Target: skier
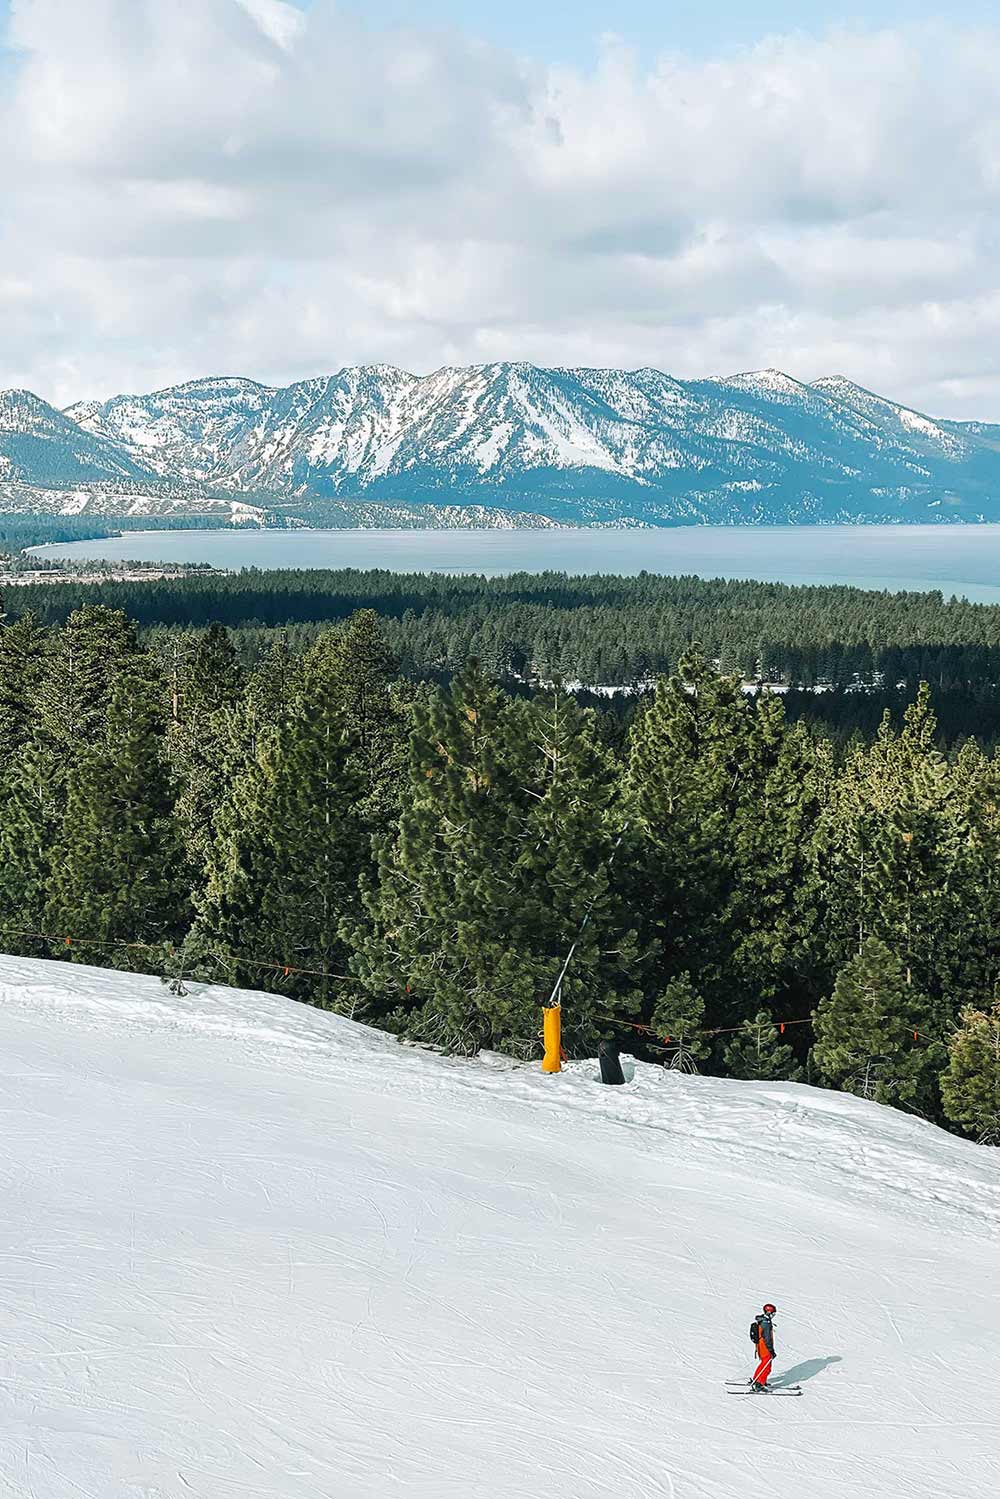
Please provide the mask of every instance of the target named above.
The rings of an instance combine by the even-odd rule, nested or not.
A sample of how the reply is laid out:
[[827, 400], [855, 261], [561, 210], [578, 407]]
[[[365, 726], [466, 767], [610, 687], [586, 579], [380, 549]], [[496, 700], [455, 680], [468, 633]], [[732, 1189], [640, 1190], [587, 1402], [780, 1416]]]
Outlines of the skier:
[[775, 1356], [773, 1329], [773, 1318], [776, 1313], [776, 1307], [771, 1303], [765, 1303], [761, 1312], [751, 1325], [750, 1336], [755, 1346], [759, 1362], [751, 1381], [754, 1390], [762, 1391], [767, 1389], [767, 1382]]

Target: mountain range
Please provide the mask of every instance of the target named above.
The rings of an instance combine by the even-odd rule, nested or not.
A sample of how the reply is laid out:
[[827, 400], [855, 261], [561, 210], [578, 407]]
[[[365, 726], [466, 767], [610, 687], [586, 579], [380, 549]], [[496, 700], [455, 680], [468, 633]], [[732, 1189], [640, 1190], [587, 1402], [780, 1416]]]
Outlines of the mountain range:
[[0, 510], [114, 514], [226, 513], [249, 521], [265, 517], [311, 523], [380, 524], [408, 516], [434, 524], [552, 524], [768, 524], [1000, 519], [1000, 424], [936, 420], [836, 376], [804, 384], [777, 370], [685, 382], [655, 370], [542, 368], [522, 363], [497, 363], [414, 375], [387, 365], [343, 368], [338, 374], [274, 388], [240, 377], [201, 379], [148, 394], [81, 402], [60, 411], [27, 390], [0, 391]]

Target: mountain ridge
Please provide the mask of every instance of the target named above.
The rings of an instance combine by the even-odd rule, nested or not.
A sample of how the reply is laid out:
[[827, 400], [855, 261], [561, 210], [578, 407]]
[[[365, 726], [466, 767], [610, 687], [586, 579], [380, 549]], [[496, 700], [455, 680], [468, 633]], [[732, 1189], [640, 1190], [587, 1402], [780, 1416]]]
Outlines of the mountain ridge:
[[542, 367], [520, 361], [450, 366], [419, 376], [390, 364], [355, 365], [281, 387], [237, 375], [209, 376], [150, 392], [77, 402], [60, 411], [30, 392], [0, 392], [0, 481], [41, 490], [104, 484], [106, 499], [117, 483], [167, 485], [178, 493], [211, 485], [220, 504], [262, 496], [321, 521], [324, 505], [475, 506], [571, 524], [741, 524], [1000, 519], [1000, 425], [936, 419], [834, 374], [805, 383], [775, 368], [684, 381], [648, 366], [633, 370], [579, 366]]

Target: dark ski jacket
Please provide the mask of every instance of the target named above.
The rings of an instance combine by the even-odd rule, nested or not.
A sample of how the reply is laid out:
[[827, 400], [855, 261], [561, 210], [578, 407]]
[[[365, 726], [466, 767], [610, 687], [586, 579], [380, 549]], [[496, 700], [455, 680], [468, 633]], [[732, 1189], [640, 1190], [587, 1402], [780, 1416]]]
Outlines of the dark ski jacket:
[[758, 1337], [758, 1349], [761, 1345], [773, 1359], [775, 1354], [772, 1317], [768, 1314], [762, 1312], [757, 1315]]

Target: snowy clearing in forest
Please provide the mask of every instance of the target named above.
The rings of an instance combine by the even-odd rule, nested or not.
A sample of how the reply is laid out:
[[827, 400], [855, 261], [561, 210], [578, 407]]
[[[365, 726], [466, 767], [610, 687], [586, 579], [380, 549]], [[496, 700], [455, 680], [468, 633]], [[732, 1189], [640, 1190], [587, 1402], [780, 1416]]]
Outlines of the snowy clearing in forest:
[[[155, 979], [50, 962], [0, 957], [3, 1224], [0, 1275], [0, 1490], [7, 1499], [495, 1499], [727, 1499], [762, 1490], [779, 1499], [984, 1499], [1000, 1491], [1000, 1309], [996, 1288], [1000, 1231], [1000, 1156], [886, 1108], [803, 1086], [692, 1078], [641, 1065], [627, 1088], [599, 1087], [594, 1062], [573, 1064], [556, 1078], [497, 1058], [446, 1060], [338, 1018], [269, 995], [200, 986], [177, 998]], [[801, 1382], [802, 1399], [727, 1398], [723, 1380], [750, 1374], [749, 1321], [764, 1299], [777, 1302], [775, 1382]]]

